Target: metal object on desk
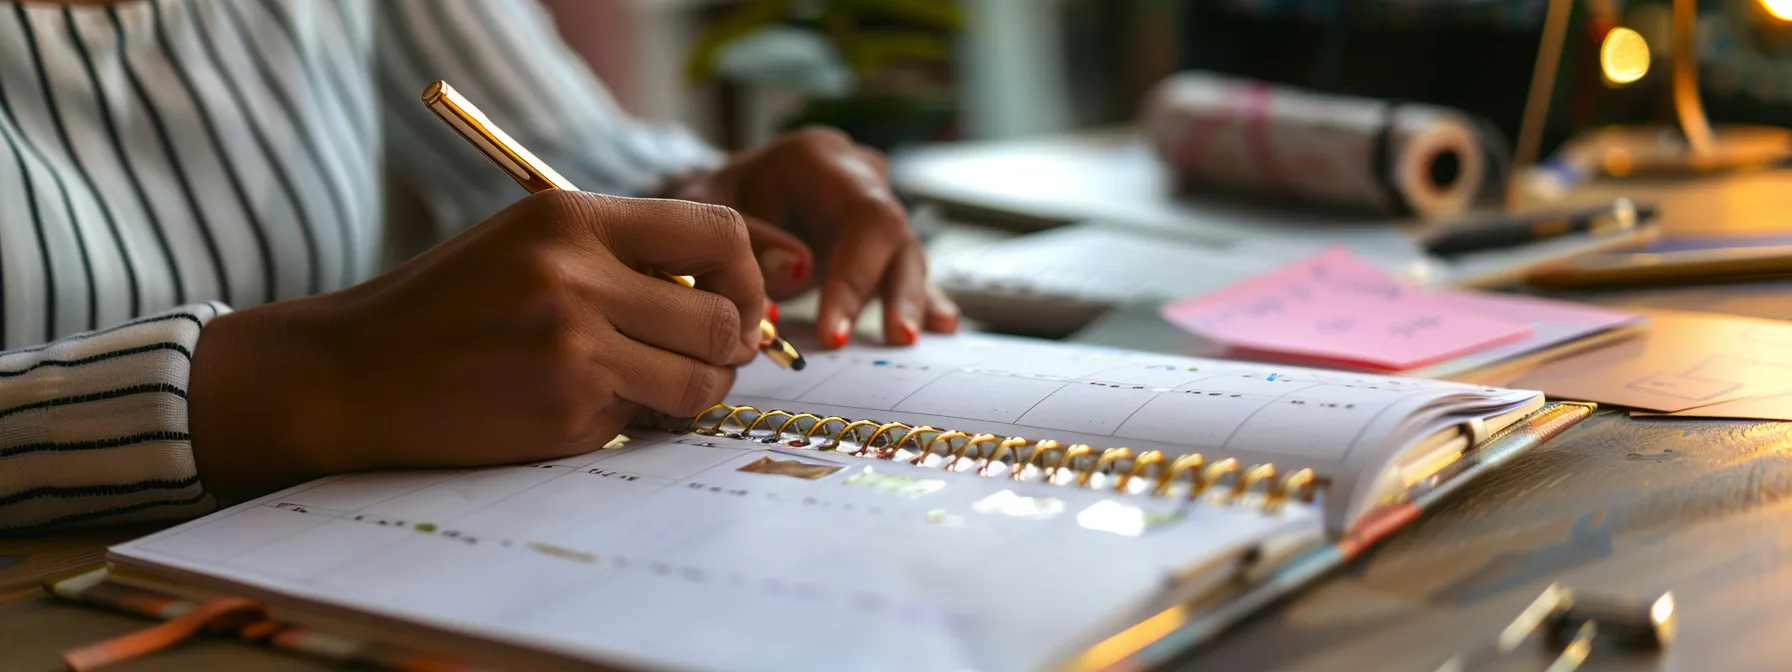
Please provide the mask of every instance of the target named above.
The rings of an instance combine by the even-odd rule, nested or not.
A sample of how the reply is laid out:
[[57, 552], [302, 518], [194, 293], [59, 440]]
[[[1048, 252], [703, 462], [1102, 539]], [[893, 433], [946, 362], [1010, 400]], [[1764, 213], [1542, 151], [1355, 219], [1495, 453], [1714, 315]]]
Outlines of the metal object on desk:
[[1677, 627], [1676, 605], [1672, 593], [1667, 592], [1648, 602], [1635, 599], [1583, 594], [1570, 596], [1568, 607], [1550, 615], [1544, 626], [1551, 642], [1565, 644], [1584, 623], [1599, 623], [1602, 637], [1620, 647], [1633, 650], [1660, 650], [1670, 646], [1675, 636]]
[[1610, 203], [1591, 208], [1553, 209], [1469, 218], [1442, 226], [1419, 236], [1419, 244], [1432, 256], [1451, 259], [1479, 252], [1507, 249], [1576, 234], [1599, 236], [1614, 235], [1636, 229], [1640, 224], [1655, 219], [1657, 208], [1652, 204], [1637, 204], [1626, 198], [1618, 198]]
[[1630, 650], [1657, 651], [1671, 645], [1677, 625], [1673, 593], [1664, 593], [1650, 602], [1577, 592], [1559, 583], [1552, 583], [1503, 629], [1494, 643], [1450, 658], [1438, 668], [1438, 672], [1467, 672], [1491, 667], [1513, 655], [1541, 629], [1547, 649], [1558, 652], [1547, 667], [1548, 672], [1572, 672], [1591, 656], [1596, 639]]
[[1464, 672], [1486, 668], [1510, 656], [1542, 626], [1557, 614], [1565, 611], [1572, 602], [1572, 592], [1558, 583], [1552, 583], [1504, 628], [1494, 643], [1452, 657], [1439, 667], [1437, 672]]

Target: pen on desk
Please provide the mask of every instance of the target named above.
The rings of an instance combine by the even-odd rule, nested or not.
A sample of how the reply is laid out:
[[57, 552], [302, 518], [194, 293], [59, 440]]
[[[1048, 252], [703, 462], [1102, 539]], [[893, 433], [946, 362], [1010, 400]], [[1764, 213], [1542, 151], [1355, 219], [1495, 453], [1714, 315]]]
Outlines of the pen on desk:
[[1512, 214], [1478, 222], [1449, 225], [1421, 239], [1420, 244], [1430, 255], [1447, 258], [1494, 250], [1511, 248], [1564, 236], [1587, 233], [1601, 234], [1634, 228], [1642, 221], [1653, 218], [1656, 209], [1651, 205], [1638, 206], [1627, 199], [1618, 199], [1611, 204], [1598, 207], [1575, 210]]
[[[423, 103], [459, 134], [520, 185], [532, 193], [555, 189], [577, 190], [572, 184], [493, 123], [474, 105], [445, 82], [437, 81], [428, 86], [422, 96]], [[760, 349], [767, 357], [787, 369], [802, 370], [806, 363], [803, 357], [791, 344], [780, 337], [774, 325], [768, 320], [760, 320], [761, 343]], [[656, 273], [666, 279], [693, 288], [695, 282], [687, 276]]]

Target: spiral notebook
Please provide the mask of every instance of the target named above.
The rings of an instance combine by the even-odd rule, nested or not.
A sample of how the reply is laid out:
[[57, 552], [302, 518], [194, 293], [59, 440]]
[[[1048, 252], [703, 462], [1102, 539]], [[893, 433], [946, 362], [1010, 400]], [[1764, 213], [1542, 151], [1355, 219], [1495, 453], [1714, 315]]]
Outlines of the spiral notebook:
[[322, 478], [114, 548], [110, 556], [114, 578], [183, 594], [248, 596], [265, 602], [276, 619], [366, 636], [504, 668], [609, 667], [722, 670], [955, 670], [1136, 669], [1187, 652], [1269, 602], [1336, 567], [1453, 490], [1587, 416], [1590, 406], [1547, 402], [1536, 392], [1146, 354], [999, 337], [966, 335], [926, 339], [914, 348], [810, 349], [808, 369], [797, 373], [759, 362], [744, 368], [727, 402], [698, 417], [630, 430], [617, 448], [535, 464], [468, 470], [369, 473]]

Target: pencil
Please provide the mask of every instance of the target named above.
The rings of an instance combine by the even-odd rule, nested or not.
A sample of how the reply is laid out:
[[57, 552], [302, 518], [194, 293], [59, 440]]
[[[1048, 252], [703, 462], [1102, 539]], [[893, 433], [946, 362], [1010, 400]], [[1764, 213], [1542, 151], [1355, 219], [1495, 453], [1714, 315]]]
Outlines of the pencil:
[[[424, 104], [461, 136], [520, 185], [532, 193], [553, 190], [578, 190], [568, 180], [546, 164], [492, 122], [474, 105], [444, 81], [436, 81], [427, 87], [422, 96]], [[791, 344], [780, 337], [774, 325], [767, 319], [760, 322], [761, 341], [760, 351], [781, 367], [801, 371], [806, 363], [803, 357]], [[660, 276], [688, 287], [695, 287], [693, 278], [660, 272]]]

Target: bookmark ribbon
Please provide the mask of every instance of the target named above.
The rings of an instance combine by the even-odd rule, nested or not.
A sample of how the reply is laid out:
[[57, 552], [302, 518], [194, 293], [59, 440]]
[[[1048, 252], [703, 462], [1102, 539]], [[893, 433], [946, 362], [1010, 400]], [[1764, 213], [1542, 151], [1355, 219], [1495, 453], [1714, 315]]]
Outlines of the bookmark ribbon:
[[203, 632], [235, 632], [245, 639], [263, 639], [279, 628], [267, 618], [265, 610], [259, 603], [243, 598], [223, 598], [201, 604], [184, 614], [151, 627], [118, 637], [69, 650], [62, 655], [69, 670], [84, 672], [131, 660], [167, 649]]

